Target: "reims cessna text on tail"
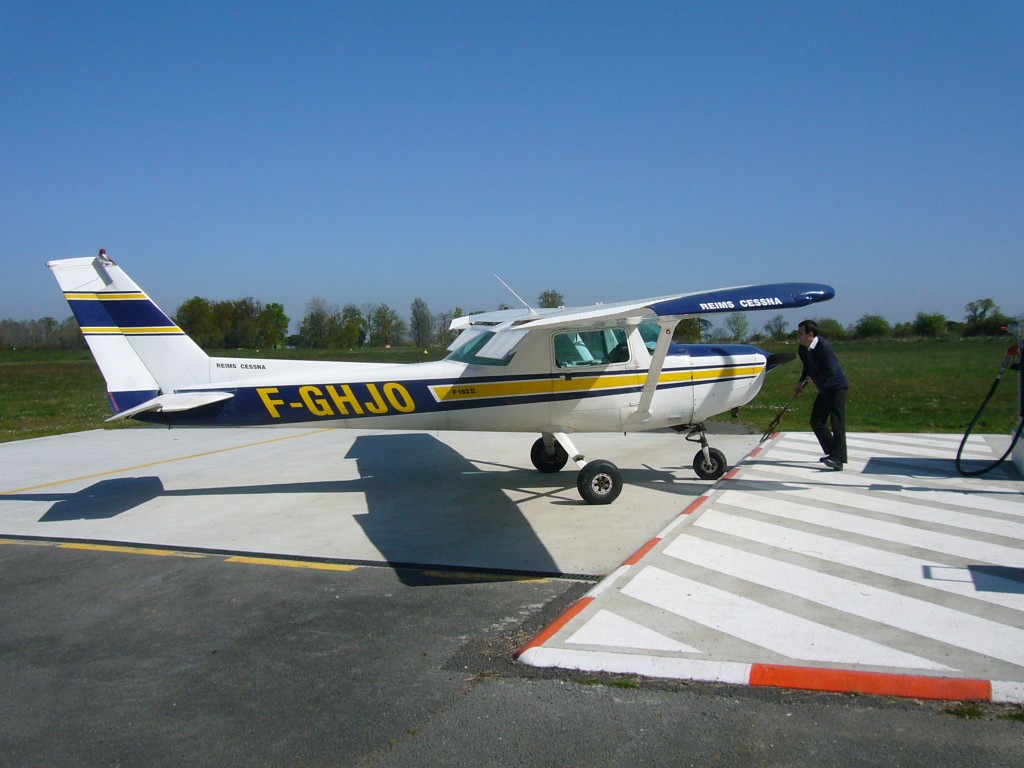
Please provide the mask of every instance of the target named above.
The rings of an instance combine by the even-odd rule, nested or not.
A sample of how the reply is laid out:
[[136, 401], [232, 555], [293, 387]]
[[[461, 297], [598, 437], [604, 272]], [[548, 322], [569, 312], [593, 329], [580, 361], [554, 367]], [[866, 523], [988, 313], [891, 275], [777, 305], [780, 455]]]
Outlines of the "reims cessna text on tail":
[[579, 308], [503, 310], [456, 318], [451, 329], [461, 331], [443, 360], [409, 364], [379, 364], [209, 357], [103, 250], [97, 257], [56, 260], [49, 263], [106, 381], [114, 420], [127, 418], [172, 426], [296, 426], [418, 430], [453, 430], [540, 433], [530, 452], [533, 465], [541, 472], [558, 472], [571, 458], [578, 467], [577, 488], [584, 501], [599, 504], [612, 502], [622, 490], [622, 475], [611, 461], [584, 459], [569, 437], [573, 433], [634, 432], [671, 427], [700, 445], [692, 464], [700, 479], [717, 479], [727, 471], [725, 455], [708, 445], [704, 423], [711, 416], [743, 406], [758, 394], [768, 370], [795, 356], [770, 354], [752, 345], [673, 344], [673, 331], [681, 319], [714, 313], [799, 308], [834, 297], [831, 286], [812, 283], [780, 283], [734, 287]]

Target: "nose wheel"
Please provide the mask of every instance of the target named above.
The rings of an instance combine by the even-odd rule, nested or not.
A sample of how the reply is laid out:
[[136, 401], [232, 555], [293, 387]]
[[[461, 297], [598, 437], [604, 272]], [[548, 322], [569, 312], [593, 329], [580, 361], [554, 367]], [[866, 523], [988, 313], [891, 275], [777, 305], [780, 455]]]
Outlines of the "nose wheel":
[[725, 474], [728, 468], [725, 456], [720, 450], [710, 447], [707, 440], [703, 423], [696, 425], [686, 436], [686, 440], [700, 443], [701, 448], [695, 455], [693, 461], [693, 468], [699, 478], [705, 480], [717, 480]]
[[696, 453], [693, 460], [693, 467], [695, 472], [700, 479], [709, 480], [716, 480], [723, 476], [727, 469], [727, 465], [725, 455], [719, 450], [714, 448], [708, 447], [706, 457], [703, 449]]

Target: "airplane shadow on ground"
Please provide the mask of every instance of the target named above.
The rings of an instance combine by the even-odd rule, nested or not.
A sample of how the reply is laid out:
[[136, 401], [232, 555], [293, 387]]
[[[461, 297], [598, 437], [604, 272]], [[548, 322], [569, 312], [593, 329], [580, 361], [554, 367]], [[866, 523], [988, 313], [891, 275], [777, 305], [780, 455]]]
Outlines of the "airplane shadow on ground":
[[[462, 568], [468, 575], [475, 570], [552, 575], [562, 572], [518, 505], [545, 496], [555, 505], [586, 506], [575, 489], [576, 474], [571, 465], [561, 473], [541, 474], [533, 469], [470, 461], [445, 443], [426, 433], [392, 433], [356, 437], [345, 457], [356, 461], [359, 477], [352, 479], [167, 490], [158, 476], [105, 479], [74, 493], [32, 492], [1, 496], [2, 500], [53, 502], [39, 523], [111, 519], [156, 499], [189, 498], [192, 513], [202, 498], [270, 494], [362, 494], [367, 512], [352, 516], [386, 562], [397, 568]], [[709, 484], [680, 480], [672, 470], [623, 469], [625, 484], [650, 487], [670, 493], [699, 495]], [[339, 501], [337, 514], [345, 513]]]
[[[954, 459], [901, 457], [873, 457], [868, 460], [862, 473], [866, 475], [885, 475], [943, 479], [947, 479], [960, 477]], [[1005, 460], [1001, 465], [984, 474], [984, 478], [1001, 481], [1020, 481], [1020, 476], [1011, 462]], [[961, 467], [968, 473], [980, 471], [993, 464], [993, 460], [961, 460]]]

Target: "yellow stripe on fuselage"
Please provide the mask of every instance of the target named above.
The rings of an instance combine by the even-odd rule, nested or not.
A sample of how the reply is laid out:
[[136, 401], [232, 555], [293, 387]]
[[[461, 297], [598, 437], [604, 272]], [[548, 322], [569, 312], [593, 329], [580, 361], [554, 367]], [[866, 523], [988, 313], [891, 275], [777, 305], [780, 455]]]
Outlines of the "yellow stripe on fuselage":
[[[764, 368], [764, 364], [751, 366], [722, 368], [718, 368], [702, 370], [695, 370], [691, 372], [693, 380], [700, 380], [741, 377], [754, 376], [758, 375]], [[664, 376], [659, 380], [664, 382]]]
[[[629, 372], [624, 373], [584, 375], [570, 373], [566, 378], [538, 380], [507, 380], [491, 382], [459, 383], [448, 385], [435, 385], [430, 388], [438, 402], [464, 402], [496, 398], [521, 397], [534, 395], [583, 393], [593, 391], [643, 386], [646, 372]], [[660, 386], [692, 381], [706, 382], [719, 379], [752, 377], [761, 373], [765, 367], [761, 365], [724, 367], [695, 370], [677, 370], [663, 371], [658, 380]]]

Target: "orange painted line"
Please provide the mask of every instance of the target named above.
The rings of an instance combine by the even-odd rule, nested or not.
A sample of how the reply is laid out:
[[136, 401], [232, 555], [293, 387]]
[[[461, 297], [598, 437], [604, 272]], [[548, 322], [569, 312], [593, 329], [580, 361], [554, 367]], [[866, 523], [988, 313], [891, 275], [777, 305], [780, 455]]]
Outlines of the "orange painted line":
[[632, 556], [622, 564], [630, 566], [636, 564], [645, 555], [659, 543], [662, 539], [656, 537], [637, 550]]
[[687, 515], [691, 514], [702, 504], [707, 500], [708, 496], [702, 496], [698, 498], [680, 513], [682, 515]]
[[991, 682], [985, 680], [940, 678], [912, 675], [905, 675], [760, 664], [753, 664], [750, 675], [750, 684], [754, 686], [769, 686], [833, 692], [847, 692], [926, 699], [955, 700], [991, 700], [992, 692]]
[[735, 467], [723, 476], [722, 480], [728, 480], [732, 479], [741, 471], [741, 467]]
[[751, 458], [755, 457], [763, 450], [763, 446], [758, 446], [745, 458]]
[[538, 635], [530, 642], [515, 652], [514, 657], [517, 658], [528, 650], [532, 648], [541, 646], [557, 633], [564, 626], [576, 616], [585, 608], [593, 602], [595, 598], [590, 596], [585, 596], [578, 602], [568, 610], [559, 618]]

